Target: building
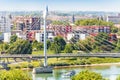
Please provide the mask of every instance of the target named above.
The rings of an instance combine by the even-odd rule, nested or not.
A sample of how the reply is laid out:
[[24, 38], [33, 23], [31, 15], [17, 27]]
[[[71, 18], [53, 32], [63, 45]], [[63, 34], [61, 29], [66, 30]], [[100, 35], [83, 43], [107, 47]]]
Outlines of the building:
[[14, 16], [13, 23], [15, 27], [16, 25], [16, 29], [19, 30], [40, 30], [40, 23], [41, 21], [39, 17], [23, 16], [16, 16], [15, 18]]
[[9, 38], [10, 40], [9, 36], [10, 38], [12, 24], [11, 23], [12, 18], [11, 15], [3, 14], [1, 14], [0, 17], [0, 40], [4, 40], [4, 42], [9, 42]]
[[[75, 26], [77, 27], [73, 27], [71, 32], [67, 33], [67, 41], [69, 41], [73, 38], [75, 38], [77, 40], [83, 40], [88, 36], [92, 36], [90, 35], [94, 36], [98, 35], [97, 34], [101, 32], [105, 33], [110, 34], [110, 27], [108, 26]], [[112, 37], [112, 36], [113, 35], [109, 36]]]
[[76, 30], [80, 32], [81, 33], [83, 33], [87, 35], [94, 35], [94, 34], [102, 32], [107, 33], [109, 34], [110, 32], [111, 31], [109, 26], [77, 26], [79, 27], [74, 27], [73, 31], [74, 29], [76, 32]]
[[0, 32], [11, 32], [11, 19], [12, 19], [10, 15], [0, 15]]
[[115, 24], [120, 24], [120, 14], [116, 15], [118, 16], [107, 16], [107, 22], [113, 22]]
[[4, 33], [4, 42], [10, 43], [8, 42], [10, 42], [11, 32], [6, 32], [8, 33]]
[[[44, 42], [44, 32], [42, 31], [40, 32], [36, 32], [35, 35], [35, 40], [37, 40], [39, 42]], [[53, 40], [55, 36], [54, 32], [52, 31], [47, 31], [46, 38], [48, 40], [53, 41]]]
[[47, 28], [48, 31], [53, 31], [56, 37], [57, 36], [61, 36], [66, 39], [68, 33], [72, 32], [72, 26], [68, 26], [60, 25], [49, 25]]
[[67, 41], [69, 41], [73, 38], [77, 40], [85, 40], [86, 36], [86, 34], [80, 33], [77, 31], [73, 31], [75, 32], [69, 33], [67, 35]]

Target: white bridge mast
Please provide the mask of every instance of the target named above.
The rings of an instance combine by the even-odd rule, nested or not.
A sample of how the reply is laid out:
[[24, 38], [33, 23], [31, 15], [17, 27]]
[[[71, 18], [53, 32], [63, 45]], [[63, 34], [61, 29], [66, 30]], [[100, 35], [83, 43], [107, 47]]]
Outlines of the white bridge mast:
[[48, 6], [46, 6], [46, 8], [43, 14], [44, 24], [43, 28], [44, 26], [44, 57], [45, 55], [44, 62], [44, 66], [47, 66], [47, 50], [46, 37], [46, 21], [48, 13]]

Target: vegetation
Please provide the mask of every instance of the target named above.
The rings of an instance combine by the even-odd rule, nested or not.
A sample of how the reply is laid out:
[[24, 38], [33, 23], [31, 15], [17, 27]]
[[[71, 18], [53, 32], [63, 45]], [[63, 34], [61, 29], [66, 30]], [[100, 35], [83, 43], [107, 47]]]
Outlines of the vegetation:
[[9, 49], [9, 44], [5, 43], [1, 43], [0, 46], [0, 51], [3, 52], [7, 52], [8, 47]]
[[98, 73], [93, 72], [86, 70], [84, 71], [82, 71], [78, 74], [72, 77], [72, 80], [106, 80]]
[[10, 38], [10, 43], [16, 42], [17, 38], [17, 35], [12, 35]]
[[65, 47], [64, 52], [67, 53], [72, 53], [73, 49], [73, 48], [72, 44], [67, 44]]
[[14, 54], [31, 54], [32, 52], [32, 46], [30, 42], [26, 40], [24, 40], [18, 39], [17, 41], [9, 45], [9, 48], [7, 49], [7, 53]]
[[39, 42], [35, 40], [35, 41], [32, 42], [32, 49], [35, 51], [43, 50], [43, 43]]
[[54, 42], [51, 43], [50, 50], [53, 50], [55, 54], [56, 52], [57, 54], [61, 52], [63, 50], [64, 50], [66, 43], [64, 39], [61, 37], [59, 36], [54, 38]]
[[118, 32], [118, 28], [116, 28], [112, 22], [107, 22], [102, 20], [94, 19], [86, 19], [82, 20], [79, 20], [74, 23], [78, 26], [95, 26], [93, 25], [102, 26], [107, 26], [111, 27], [111, 32], [116, 33]]
[[116, 80], [120, 80], [120, 75], [119, 75]]
[[[69, 44], [67, 44], [65, 40], [61, 37], [59, 36], [55, 37], [53, 41], [49, 41], [48, 39], [47, 43], [47, 47], [48, 51], [54, 53], [54, 54], [65, 53], [72, 53], [74, 49], [75, 50], [80, 51], [87, 53], [91, 53], [90, 52], [94, 53], [101, 52], [101, 53], [104, 52], [120, 52], [120, 44], [119, 40], [115, 40], [111, 42], [109, 41], [110, 39], [109, 35], [106, 33], [98, 33], [98, 35], [94, 37], [92, 36], [90, 36], [84, 40], [80, 40], [75, 37], [72, 38]], [[31, 54], [33, 49], [34, 52], [33, 53], [41, 52], [42, 54], [43, 50], [44, 47], [43, 44], [44, 43], [38, 42], [36, 40], [31, 43], [28, 41], [23, 40], [19, 39], [18, 39], [16, 35], [12, 35], [14, 36], [11, 36], [10, 40], [10, 44], [5, 43], [1, 43], [0, 46], [0, 51], [3, 52], [7, 52], [13, 54]], [[105, 26], [109, 26], [111, 27], [111, 31], [116, 33], [117, 31], [117, 29], [112, 25], [114, 24], [110, 22], [106, 22], [102, 20], [94, 19], [87, 19], [83, 20], [79, 20], [74, 23], [79, 26], [79, 25], [82, 26], [92, 26], [96, 25]], [[64, 22], [58, 21], [53, 21], [53, 24], [57, 24], [59, 25], [64, 24]]]
[[29, 74], [24, 72], [21, 70], [11, 70], [9, 71], [0, 71], [0, 80], [32, 80], [32, 79], [29, 75]]
[[69, 25], [69, 23], [65, 21], [54, 21], [53, 20], [52, 25]]

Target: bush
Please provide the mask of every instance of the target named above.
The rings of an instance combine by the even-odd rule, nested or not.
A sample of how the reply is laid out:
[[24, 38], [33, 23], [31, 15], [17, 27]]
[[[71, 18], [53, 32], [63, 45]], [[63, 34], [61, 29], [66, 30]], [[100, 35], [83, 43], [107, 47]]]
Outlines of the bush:
[[55, 63], [51, 64], [48, 65], [52, 66], [69, 66], [71, 64], [65, 63]]
[[0, 72], [0, 80], [32, 80], [32, 78], [27, 74], [29, 73], [26, 73], [21, 70], [15, 70], [5, 71], [6, 70]]
[[78, 74], [72, 77], [72, 80], [106, 80], [98, 73], [93, 72], [86, 70], [84, 71], [82, 71]]
[[31, 63], [30, 65], [29, 63], [28, 68], [34, 68], [34, 67]]

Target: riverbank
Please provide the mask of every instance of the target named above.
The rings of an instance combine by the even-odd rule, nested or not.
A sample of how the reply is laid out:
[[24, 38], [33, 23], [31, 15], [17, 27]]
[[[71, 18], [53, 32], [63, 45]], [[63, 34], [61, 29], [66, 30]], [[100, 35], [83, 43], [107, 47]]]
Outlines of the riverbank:
[[64, 66], [55, 66], [54, 69], [69, 68], [73, 68], [82, 67], [88, 67], [101, 66], [105, 66], [116, 65], [120, 65], [120, 62], [117, 63], [107, 63], [95, 64], [83, 65], [76, 65]]

